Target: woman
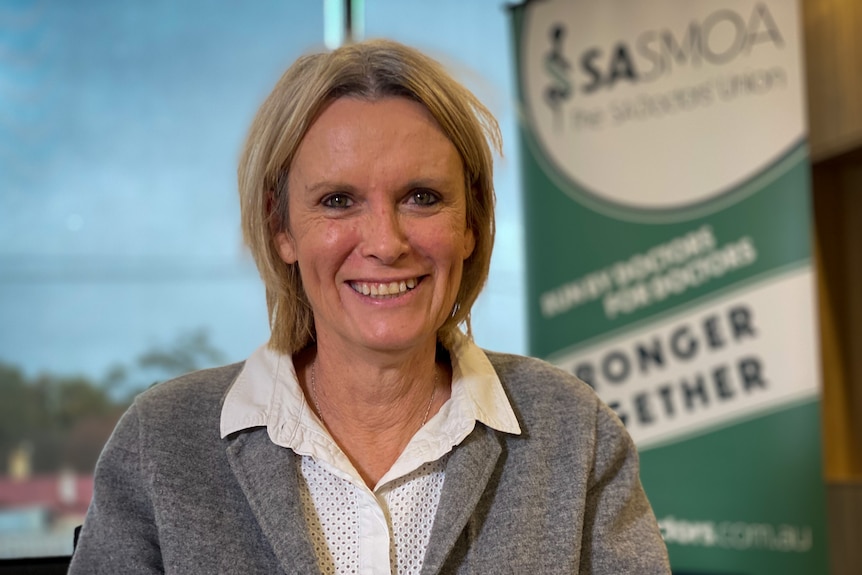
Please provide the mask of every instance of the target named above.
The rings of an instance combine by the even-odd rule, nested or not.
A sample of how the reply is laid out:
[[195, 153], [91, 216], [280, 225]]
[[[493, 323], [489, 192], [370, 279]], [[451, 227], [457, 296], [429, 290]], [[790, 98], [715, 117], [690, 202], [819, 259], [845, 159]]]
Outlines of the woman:
[[70, 573], [669, 573], [665, 548], [639, 481], [636, 450], [619, 421], [583, 383], [541, 361], [481, 351], [469, 338], [469, 311], [488, 275], [494, 229], [491, 144], [499, 147], [498, 126], [488, 111], [436, 63], [406, 46], [377, 40], [301, 58], [285, 73], [254, 119], [239, 168], [243, 231], [266, 286], [272, 339], [242, 364], [194, 373], [158, 386], [139, 396], [117, 427], [97, 466], [95, 492]]

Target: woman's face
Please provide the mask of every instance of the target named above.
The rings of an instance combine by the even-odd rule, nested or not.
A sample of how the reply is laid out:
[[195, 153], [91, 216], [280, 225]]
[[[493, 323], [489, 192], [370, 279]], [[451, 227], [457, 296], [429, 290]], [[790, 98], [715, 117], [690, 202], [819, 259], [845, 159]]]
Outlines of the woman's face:
[[452, 310], [460, 285], [464, 260], [472, 253], [475, 243], [473, 232], [467, 228], [464, 173], [459, 155], [425, 107], [405, 98], [391, 97], [372, 102], [345, 97], [332, 102], [311, 126], [295, 155], [288, 178], [289, 229], [275, 236], [280, 256], [287, 263], [298, 262], [304, 287], [313, 310], [318, 341], [347, 350], [404, 351], [434, 344], [437, 332]]

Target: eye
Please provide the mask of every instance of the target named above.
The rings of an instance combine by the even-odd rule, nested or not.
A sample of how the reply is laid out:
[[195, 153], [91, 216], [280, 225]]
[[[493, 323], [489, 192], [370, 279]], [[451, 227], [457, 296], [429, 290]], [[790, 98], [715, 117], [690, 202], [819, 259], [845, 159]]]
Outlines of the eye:
[[435, 193], [426, 189], [418, 189], [412, 191], [409, 197], [409, 202], [422, 206], [430, 206], [439, 202], [439, 196]]
[[353, 200], [348, 195], [341, 193], [335, 193], [327, 196], [321, 202], [325, 207], [334, 208], [339, 208], [341, 209], [351, 207], [353, 204]]

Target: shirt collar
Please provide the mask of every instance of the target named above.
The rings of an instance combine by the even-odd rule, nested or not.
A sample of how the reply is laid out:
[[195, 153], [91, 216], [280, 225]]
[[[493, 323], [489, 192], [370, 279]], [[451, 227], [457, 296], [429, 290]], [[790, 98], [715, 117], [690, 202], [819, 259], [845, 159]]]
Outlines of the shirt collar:
[[[296, 424], [315, 422], [316, 418], [307, 403], [299, 385], [291, 357], [277, 353], [264, 344], [251, 354], [226, 396], [221, 413], [221, 437], [244, 429], [292, 421]], [[453, 366], [452, 398], [445, 406], [501, 432], [521, 434], [519, 425], [497, 374], [484, 352], [464, 335], [459, 335], [450, 350]], [[271, 435], [286, 425], [277, 425], [270, 431]]]
[[[251, 354], [225, 398], [221, 413], [220, 429], [221, 437], [252, 427], [266, 427], [270, 440], [299, 454], [327, 461], [347, 479], [356, 477], [351, 464], [331, 438], [308, 404], [298, 382], [292, 358], [278, 353], [264, 345]], [[486, 354], [467, 337], [461, 334], [454, 338], [449, 350], [453, 368], [451, 397], [414, 437], [392, 469], [381, 480], [380, 484], [411, 471], [418, 461], [433, 461], [445, 454], [469, 435], [477, 421], [498, 431], [518, 435], [521, 430], [498, 376]]]

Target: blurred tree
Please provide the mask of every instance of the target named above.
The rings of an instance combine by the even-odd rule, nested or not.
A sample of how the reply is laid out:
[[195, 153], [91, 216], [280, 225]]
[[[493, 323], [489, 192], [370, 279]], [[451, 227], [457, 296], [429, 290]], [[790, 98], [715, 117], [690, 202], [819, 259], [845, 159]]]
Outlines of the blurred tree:
[[42, 374], [29, 379], [16, 367], [0, 362], [0, 473], [7, 474], [12, 452], [29, 453], [32, 473], [53, 473], [65, 468], [84, 473], [91, 473], [101, 449], [119, 418], [136, 394], [154, 384], [187, 372], [224, 363], [223, 354], [211, 345], [205, 329], [179, 335], [170, 346], [155, 346], [141, 354], [133, 363], [134, 368], [128, 368], [120, 364], [114, 365], [100, 382], [81, 376], [60, 376], [52, 374]]
[[207, 367], [224, 363], [225, 359], [222, 353], [211, 345], [206, 331], [202, 329], [185, 334], [181, 334], [169, 348], [154, 347], [140, 356], [137, 361], [138, 366], [143, 370], [156, 376], [155, 383], [162, 380]]
[[12, 452], [18, 448], [24, 448], [31, 455], [30, 468], [35, 473], [54, 471], [67, 464], [64, 455], [69, 438], [68, 433], [78, 421], [96, 418], [111, 418], [115, 421], [118, 414], [123, 407], [113, 404], [104, 392], [84, 377], [62, 377], [44, 373], [29, 381], [17, 368], [0, 363], [0, 461], [5, 469], [8, 465]]
[[[39, 401], [34, 389], [27, 381], [19, 369], [12, 366], [0, 363], [0, 452], [1, 462], [5, 470], [8, 463], [9, 457], [13, 449], [26, 446], [27, 439], [31, 437], [33, 428], [42, 426], [46, 423], [39, 406]], [[32, 445], [27, 447], [32, 450]]]

